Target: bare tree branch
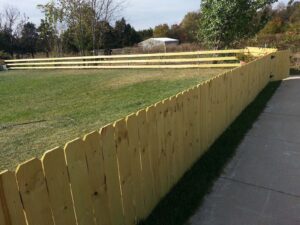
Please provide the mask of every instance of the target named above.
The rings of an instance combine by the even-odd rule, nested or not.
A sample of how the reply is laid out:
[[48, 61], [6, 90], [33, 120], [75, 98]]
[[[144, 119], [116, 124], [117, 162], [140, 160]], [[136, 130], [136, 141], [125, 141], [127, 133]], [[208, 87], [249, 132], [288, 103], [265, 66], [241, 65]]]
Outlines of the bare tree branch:
[[16, 28], [15, 32], [14, 32], [17, 37], [20, 37], [21, 36], [21, 32], [25, 24], [29, 21], [29, 17], [24, 13], [20, 16], [19, 22], [17, 22], [16, 27]]
[[12, 6], [8, 6], [4, 9], [5, 25], [5, 26], [9, 28], [10, 30], [14, 30], [13, 29], [15, 25], [17, 20], [19, 19], [20, 15], [20, 11], [16, 8]]

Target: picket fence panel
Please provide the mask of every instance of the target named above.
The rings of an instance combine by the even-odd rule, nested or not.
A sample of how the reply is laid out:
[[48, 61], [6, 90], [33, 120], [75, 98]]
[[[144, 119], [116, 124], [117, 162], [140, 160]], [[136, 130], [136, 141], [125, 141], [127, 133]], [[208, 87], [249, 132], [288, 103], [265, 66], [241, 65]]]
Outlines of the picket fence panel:
[[45, 153], [41, 160], [36, 158], [19, 165], [15, 172], [5, 171], [0, 174], [0, 224], [11, 225], [133, 225], [146, 218], [159, 202], [191, 167], [208, 149], [212, 144], [271, 80], [280, 80], [288, 76], [290, 52], [286, 51], [272, 52], [239, 68], [227, 72], [177, 94], [104, 127], [85, 136], [71, 141], [63, 148], [58, 147]]

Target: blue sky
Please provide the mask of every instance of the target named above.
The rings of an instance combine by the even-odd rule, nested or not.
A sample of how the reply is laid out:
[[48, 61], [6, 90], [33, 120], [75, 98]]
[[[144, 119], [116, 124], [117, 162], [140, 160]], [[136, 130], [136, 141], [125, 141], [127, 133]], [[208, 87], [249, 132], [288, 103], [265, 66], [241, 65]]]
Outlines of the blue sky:
[[[123, 12], [123, 16], [137, 29], [142, 29], [152, 27], [156, 25], [161, 23], [165, 23], [172, 24], [180, 22], [186, 13], [190, 11], [195, 11], [199, 9], [200, 5], [200, 0], [127, 0], [127, 6]], [[38, 23], [42, 17], [42, 15], [36, 7], [36, 5], [47, 2], [49, 0], [0, 0], [0, 9], [7, 5], [12, 5], [18, 8], [22, 12], [26, 13], [27, 16], [29, 16], [31, 21]], [[287, 2], [289, 0], [283, 0], [283, 2]]]

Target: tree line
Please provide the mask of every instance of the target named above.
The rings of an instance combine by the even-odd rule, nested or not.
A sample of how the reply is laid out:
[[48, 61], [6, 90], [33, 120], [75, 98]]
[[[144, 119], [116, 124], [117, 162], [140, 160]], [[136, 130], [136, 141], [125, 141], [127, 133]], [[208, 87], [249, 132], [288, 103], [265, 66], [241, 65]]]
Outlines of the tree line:
[[201, 0], [201, 11], [188, 13], [179, 25], [175, 24], [171, 26], [164, 24], [154, 27], [154, 36], [168, 36], [177, 38], [183, 42], [196, 42], [205, 48], [213, 48], [218, 49], [240, 47], [248, 45], [263, 47], [288, 48], [299, 48], [300, 40], [300, 1], [291, 0], [286, 4], [280, 3], [275, 6], [272, 4], [278, 1], [276, 0]]
[[155, 37], [169, 37], [179, 39], [181, 43], [197, 43], [204, 47], [219, 49], [238, 46], [247, 43], [262, 45], [263, 41], [267, 45], [272, 45], [271, 41], [265, 38], [279, 33], [284, 34], [293, 34], [293, 40], [299, 40], [300, 22], [300, 6], [299, 2], [291, 0], [287, 5], [279, 4], [276, 8], [272, 8], [272, 4], [277, 0], [202, 0], [200, 10], [196, 12], [189, 12], [180, 23], [171, 25], [165, 24], [158, 25], [153, 28], [137, 31], [124, 18], [118, 19], [125, 5], [123, 0], [52, 0], [47, 3], [37, 7], [45, 14], [38, 26], [30, 21], [28, 17], [22, 14], [15, 7], [6, 7], [0, 14], [0, 57], [21, 57], [25, 55], [34, 56], [37, 52], [57, 56], [68, 54], [86, 55], [95, 54], [101, 49], [108, 55], [111, 49], [118, 48], [131, 47], [148, 38]]
[[294, 51], [300, 51], [300, 2], [294, 1], [289, 1], [287, 5], [282, 3], [278, 5], [276, 9], [269, 9], [270, 20], [266, 24], [263, 29], [262, 28], [254, 38], [249, 40], [247, 44], [254, 45], [258, 44], [262, 45], [264, 44], [269, 47], [274, 47], [284, 49], [288, 48]]
[[38, 26], [29, 20], [26, 15], [22, 15], [18, 9], [10, 6], [4, 9], [0, 15], [0, 50], [2, 57], [21, 57], [25, 55], [31, 55], [33, 58], [37, 52], [46, 54], [47, 58], [51, 54], [57, 56], [68, 54], [88, 55], [95, 54], [101, 49], [108, 55], [111, 49], [135, 46], [142, 41], [152, 37], [170, 37], [179, 39], [182, 43], [186, 42], [190, 43], [196, 41], [195, 34], [197, 27], [195, 23], [199, 18], [199, 12], [192, 12], [188, 13], [179, 25], [175, 24], [170, 27], [167, 24], [159, 25], [153, 28], [137, 31], [123, 18], [116, 20], [123, 6], [123, 2], [115, 0], [58, 0], [56, 1], [51, 1], [43, 5], [38, 5], [38, 8], [43, 12], [44, 17], [40, 22]]
[[82, 55], [94, 53], [99, 49], [121, 48], [127, 46], [131, 46], [141, 40], [139, 35], [135, 29], [123, 18], [116, 21], [113, 26], [111, 25], [114, 17], [120, 9], [121, 3], [114, 0], [60, 0], [56, 1], [51, 1], [47, 4], [38, 6], [45, 15], [38, 26], [29, 21], [28, 17], [22, 16], [18, 9], [13, 7], [6, 7], [1, 14], [0, 27], [0, 50], [11, 57], [29, 54], [33, 57], [38, 52], [44, 52], [48, 57], [50, 53], [55, 53], [60, 56], [64, 53], [76, 53]]
[[[45, 53], [48, 58], [51, 53], [58, 57], [65, 54], [74, 54], [85, 55], [96, 54], [99, 49], [103, 49], [105, 53], [109, 54], [110, 49], [117, 48], [131, 47], [148, 38], [161, 36], [178, 38], [183, 42], [193, 42], [195, 38], [191, 35], [185, 35], [185, 30], [189, 32], [190, 26], [185, 18], [182, 26], [178, 25], [173, 25], [166, 34], [160, 32], [160, 26], [155, 27], [155, 29], [150, 28], [145, 30], [137, 31], [123, 18], [116, 20], [124, 6], [123, 0], [57, 0], [51, 1], [43, 5], [38, 5], [38, 7], [44, 15], [38, 26], [30, 21], [26, 15], [22, 15], [18, 9], [10, 6], [4, 9], [0, 15], [0, 49], [2, 57], [21, 57], [24, 55], [31, 55], [33, 58], [37, 52], [41, 53]], [[191, 15], [195, 15], [198, 13], [189, 13], [187, 19]]]

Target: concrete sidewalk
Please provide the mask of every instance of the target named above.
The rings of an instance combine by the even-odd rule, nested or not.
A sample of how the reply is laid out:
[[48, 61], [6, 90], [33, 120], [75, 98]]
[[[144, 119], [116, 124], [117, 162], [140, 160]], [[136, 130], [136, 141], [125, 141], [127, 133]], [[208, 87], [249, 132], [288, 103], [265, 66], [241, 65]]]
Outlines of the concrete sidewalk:
[[270, 101], [267, 107], [247, 135], [239, 147], [235, 156], [225, 169], [221, 177], [217, 180], [211, 193], [205, 199], [204, 203], [190, 220], [187, 224], [196, 225], [300, 225], [300, 77], [294, 76], [284, 81]]

